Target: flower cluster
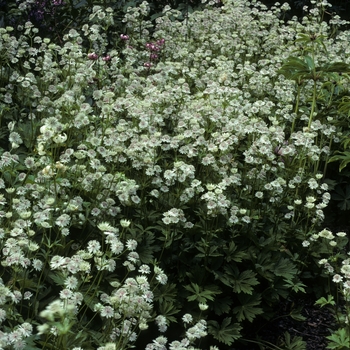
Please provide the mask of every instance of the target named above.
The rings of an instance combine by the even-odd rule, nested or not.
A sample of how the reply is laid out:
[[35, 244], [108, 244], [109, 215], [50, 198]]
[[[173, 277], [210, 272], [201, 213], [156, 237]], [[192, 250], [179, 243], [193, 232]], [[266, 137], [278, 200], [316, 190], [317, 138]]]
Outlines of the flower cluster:
[[[169, 345], [169, 350], [183, 350], [196, 349], [192, 345], [194, 340], [202, 338], [207, 335], [207, 325], [205, 320], [200, 320], [192, 326], [186, 330], [186, 337], [180, 341], [172, 341]], [[148, 344], [145, 349], [148, 350], [167, 350], [166, 346], [168, 341], [166, 337], [162, 336], [157, 337], [159, 338], [154, 339], [152, 343]], [[192, 317], [190, 314], [186, 314], [183, 316], [183, 320], [185, 327], [194, 322]], [[210, 350], [216, 350], [216, 347], [210, 347]]]
[[[339, 59], [350, 64], [347, 33], [332, 38], [330, 26], [319, 24], [319, 14], [311, 14], [300, 24], [295, 18], [286, 23], [279, 21], [282, 6], [269, 11], [245, 0], [227, 0], [220, 6], [210, 6], [190, 14], [185, 22], [175, 20], [181, 13], [167, 8], [154, 25], [144, 18], [149, 14], [149, 3], [129, 8], [123, 20], [126, 34], [120, 35], [120, 51], [110, 49], [110, 30], [114, 20], [113, 9], [95, 5], [83, 28], [67, 29], [60, 42], [41, 37], [31, 21], [17, 28], [0, 28], [0, 108], [4, 133], [0, 158], [0, 223], [1, 264], [4, 270], [0, 296], [0, 320], [11, 319], [11, 325], [0, 336], [6, 346], [25, 348], [25, 340], [32, 332], [19, 315], [24, 309], [28, 319], [41, 323], [35, 336], [57, 348], [81, 340], [77, 331], [91, 327], [95, 331], [86, 333], [87, 341], [102, 349], [126, 349], [153, 319], [161, 333], [182, 318], [187, 327], [184, 339], [169, 343], [169, 349], [191, 349], [197, 341], [208, 333], [227, 344], [236, 340], [219, 338], [224, 332], [214, 332], [191, 313], [193, 300], [201, 303], [201, 310], [228, 314], [227, 320], [236, 319], [229, 327], [238, 331], [240, 322], [244, 321], [244, 299], [234, 294], [231, 299], [237, 306], [215, 304], [215, 294], [242, 290], [237, 280], [251, 281], [247, 289], [257, 307], [248, 308], [260, 314], [261, 293], [255, 290], [261, 281], [277, 286], [273, 278], [297, 280], [298, 269], [282, 247], [287, 245], [294, 253], [321, 240], [326, 240], [328, 248], [339, 246], [333, 234], [326, 230], [308, 238], [307, 233], [322, 224], [325, 209], [331, 198], [324, 176], [333, 145], [339, 143], [342, 130], [329, 114], [330, 101], [322, 108], [335, 92], [327, 92], [334, 76], [325, 75], [314, 82], [305, 78], [301, 89], [289, 76], [283, 61], [300, 50], [295, 39], [314, 31], [322, 37], [321, 48], [307, 42], [304, 49], [313, 50], [314, 64], [321, 67]], [[345, 260], [334, 280], [347, 284], [349, 260]], [[163, 334], [148, 345], [148, 349], [166, 349], [168, 341]], [[198, 286], [198, 268], [205, 281], [215, 289]], [[195, 294], [187, 297], [184, 285], [196, 285]], [[278, 284], [282, 295], [288, 293], [286, 285]], [[331, 274], [331, 261], [322, 262]], [[157, 69], [143, 69], [144, 61], [148, 68], [156, 62]], [[39, 306], [32, 301], [32, 293], [40, 301]], [[350, 84], [345, 80], [341, 87], [346, 91]], [[286, 269], [278, 264], [288, 261]], [[102, 341], [96, 344], [96, 332]]]

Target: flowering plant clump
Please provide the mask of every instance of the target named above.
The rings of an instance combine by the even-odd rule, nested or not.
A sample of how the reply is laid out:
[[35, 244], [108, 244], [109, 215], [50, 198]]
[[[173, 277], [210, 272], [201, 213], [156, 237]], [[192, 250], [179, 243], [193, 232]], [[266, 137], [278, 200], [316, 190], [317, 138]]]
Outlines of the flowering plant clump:
[[322, 307], [329, 306], [333, 312], [339, 326], [338, 330], [334, 331], [332, 335], [328, 336], [329, 343], [328, 348], [332, 349], [336, 349], [349, 346], [350, 342], [350, 330], [349, 326], [350, 308], [350, 252], [347, 251], [349, 241], [346, 233], [341, 231], [334, 233], [327, 229], [324, 229], [319, 232], [312, 235], [303, 246], [307, 246], [310, 252], [329, 280], [329, 284], [325, 291], [328, 295], [327, 298], [321, 297], [315, 302]]
[[[276, 303], [294, 293], [307, 291], [301, 272], [309, 263], [300, 258], [324, 219], [324, 211], [330, 200], [326, 164], [341, 139], [343, 129], [336, 112], [339, 101], [349, 88], [348, 76], [340, 72], [348, 69], [348, 32], [335, 33], [333, 29], [343, 23], [334, 18], [331, 26], [322, 21], [322, 12], [329, 4], [318, 2], [300, 24], [295, 18], [286, 23], [282, 20], [287, 4], [269, 10], [258, 2], [226, 0], [220, 7], [210, 3], [203, 11], [192, 12], [184, 22], [180, 12], [166, 7], [154, 24], [148, 19], [149, 3], [129, 8], [123, 20], [125, 27], [117, 36], [115, 48], [109, 39], [110, 29], [114, 24], [114, 9], [94, 6], [88, 20], [81, 27], [67, 28], [61, 42], [38, 35], [38, 29], [28, 20], [23, 26], [0, 28], [0, 112], [2, 132], [0, 162], [1, 278], [0, 315], [2, 348], [29, 349], [126, 349], [132, 347], [151, 349], [191, 349], [229, 346], [250, 332], [244, 327], [266, 312], [270, 313]], [[185, 332], [175, 325], [184, 322]]]

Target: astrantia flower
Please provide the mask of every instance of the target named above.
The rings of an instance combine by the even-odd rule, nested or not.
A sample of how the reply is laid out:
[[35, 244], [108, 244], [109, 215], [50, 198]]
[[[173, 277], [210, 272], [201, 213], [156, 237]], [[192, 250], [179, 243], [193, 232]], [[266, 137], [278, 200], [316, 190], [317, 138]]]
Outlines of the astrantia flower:
[[73, 290], [77, 288], [78, 284], [78, 282], [77, 278], [73, 276], [69, 276], [69, 278], [68, 276], [64, 282], [64, 286], [65, 284], [66, 288]]
[[160, 274], [156, 276], [156, 280], [161, 284], [164, 285], [166, 284], [168, 279], [166, 275], [164, 274]]
[[342, 281], [343, 279], [343, 277], [338, 274], [336, 274], [334, 275], [332, 280], [334, 281], [332, 282], [338, 283]]
[[27, 157], [24, 162], [25, 166], [29, 169], [33, 168], [35, 165], [35, 159], [32, 157]]
[[23, 299], [25, 300], [29, 300], [33, 295], [34, 294], [29, 291], [26, 291], [23, 295]]
[[199, 303], [199, 309], [202, 311], [204, 311], [208, 309], [208, 305], [204, 303]]
[[114, 316], [114, 312], [113, 308], [109, 306], [105, 306], [105, 308], [104, 306], [100, 312], [101, 316], [107, 318], [112, 318]]
[[32, 267], [37, 271], [41, 271], [43, 266], [43, 262], [38, 259], [33, 259], [32, 263]]
[[184, 316], [183, 314], [182, 321], [187, 324], [188, 324], [192, 322], [193, 320], [193, 318], [191, 314], [185, 314]]
[[72, 291], [68, 289], [65, 289], [61, 291], [60, 294], [60, 298], [63, 299], [67, 299], [71, 298], [72, 294]]
[[109, 259], [107, 262], [107, 268], [106, 266], [107, 271], [112, 272], [116, 269], [116, 261], [112, 259]]
[[6, 311], [4, 309], [0, 309], [0, 322], [3, 322], [6, 318]]
[[63, 214], [57, 218], [55, 222], [57, 226], [62, 227], [68, 226], [70, 222], [71, 219], [69, 215], [67, 214]]
[[331, 232], [331, 231], [325, 229], [320, 232], [319, 233], [319, 237], [322, 237], [330, 240], [334, 239], [334, 236]]
[[350, 265], [344, 265], [341, 267], [341, 271], [343, 274], [350, 275]]
[[131, 262], [135, 264], [139, 259], [139, 256], [137, 252], [132, 251], [132, 252], [129, 253], [127, 257], [127, 259]]
[[123, 243], [117, 238], [114, 238], [110, 243], [110, 248], [112, 252], [113, 253], [117, 255], [118, 255], [123, 251], [124, 247]]
[[117, 230], [112, 226], [108, 223], [107, 222], [103, 222], [97, 225], [97, 226], [101, 231], [106, 232], [104, 231], [112, 232], [116, 232]]
[[348, 280], [344, 282], [343, 287], [346, 289], [350, 290], [350, 280]]
[[92, 254], [97, 254], [95, 253], [99, 252], [100, 248], [101, 248], [101, 244], [96, 240], [92, 240], [88, 242], [87, 248], [88, 252]]
[[123, 219], [120, 221], [120, 225], [124, 228], [126, 228], [130, 226], [131, 222], [129, 220]]
[[335, 234], [339, 237], [345, 237], [347, 234], [344, 232], [339, 232]]
[[310, 242], [305, 240], [305, 241], [302, 242], [302, 246], [304, 247], [308, 247], [310, 244]]
[[60, 256], [54, 256], [51, 260], [50, 265], [51, 269], [56, 269], [63, 266], [65, 263], [65, 258], [64, 258]]
[[93, 208], [91, 211], [91, 215], [94, 216], [98, 216], [101, 212], [101, 210], [97, 208]]
[[129, 239], [128, 241], [127, 239], [126, 245], [128, 250], [134, 251], [137, 247], [137, 241], [133, 239]]
[[150, 274], [151, 272], [151, 270], [149, 266], [147, 265], [142, 265], [140, 266], [138, 271], [143, 274]]

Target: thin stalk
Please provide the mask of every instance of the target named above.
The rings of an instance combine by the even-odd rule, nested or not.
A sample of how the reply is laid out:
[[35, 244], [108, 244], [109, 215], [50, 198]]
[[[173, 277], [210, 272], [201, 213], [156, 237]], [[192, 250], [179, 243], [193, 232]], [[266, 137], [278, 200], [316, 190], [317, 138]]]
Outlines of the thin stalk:
[[296, 116], [293, 121], [292, 123], [291, 132], [291, 136], [293, 133], [295, 128], [296, 118], [297, 120], [297, 115], [299, 110], [299, 106], [301, 90], [301, 85], [299, 84], [297, 84], [298, 86], [296, 101], [295, 110], [294, 112]]
[[313, 87], [313, 97], [311, 109], [309, 120], [308, 127], [308, 129], [310, 129], [313, 119], [315, 109], [316, 105], [316, 96], [317, 92], [316, 85], [316, 80], [314, 80]]

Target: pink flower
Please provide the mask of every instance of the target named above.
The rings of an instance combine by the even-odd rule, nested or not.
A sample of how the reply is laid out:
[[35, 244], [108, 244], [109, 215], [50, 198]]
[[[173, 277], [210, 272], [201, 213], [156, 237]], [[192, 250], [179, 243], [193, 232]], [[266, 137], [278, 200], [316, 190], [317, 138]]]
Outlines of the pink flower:
[[163, 38], [161, 39], [156, 42], [157, 44], [157, 45], [161, 46], [165, 44], [165, 39]]
[[94, 52], [93, 53], [89, 53], [88, 56], [89, 59], [92, 60], [97, 60], [98, 59], [98, 55]]
[[129, 36], [124, 34], [121, 34], [120, 37], [121, 39], [127, 41], [125, 40], [129, 40]]

